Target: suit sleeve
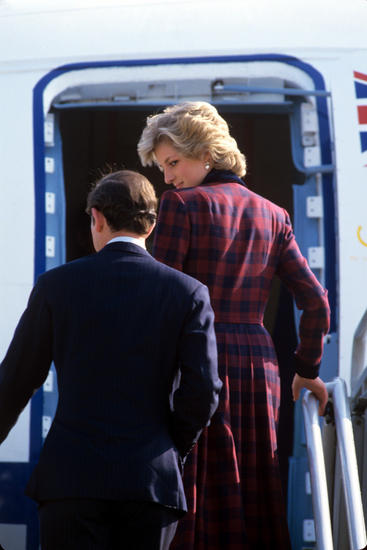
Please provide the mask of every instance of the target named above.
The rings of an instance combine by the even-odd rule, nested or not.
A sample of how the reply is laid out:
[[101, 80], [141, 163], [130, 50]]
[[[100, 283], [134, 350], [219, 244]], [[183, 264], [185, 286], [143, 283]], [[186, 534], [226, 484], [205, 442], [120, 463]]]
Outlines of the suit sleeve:
[[169, 190], [164, 193], [161, 199], [157, 224], [155, 231], [152, 253], [156, 260], [184, 272], [184, 263], [189, 248], [191, 227], [186, 205], [179, 192]]
[[182, 458], [187, 455], [198, 439], [203, 428], [207, 426], [218, 405], [219, 394], [222, 384], [218, 376], [216, 339], [214, 329], [214, 314], [210, 304], [208, 290], [204, 285], [200, 285], [194, 295], [191, 310], [186, 318], [179, 343], [178, 356], [180, 375], [179, 385], [173, 396], [172, 429], [172, 436]]
[[330, 316], [330, 310], [327, 295], [327, 290], [322, 287], [308, 265], [307, 261], [302, 255], [296, 242], [288, 214], [285, 212], [286, 218], [285, 222], [284, 237], [277, 273], [294, 296], [297, 308], [302, 310], [299, 329], [299, 344], [295, 353], [294, 363], [295, 371], [300, 375], [307, 378], [317, 378], [323, 351], [323, 339], [329, 330]]
[[44, 292], [41, 283], [37, 283], [30, 296], [27, 307], [18, 324], [6, 355], [0, 366], [0, 443], [4, 440], [16, 422], [20, 414], [35, 391], [40, 387], [47, 377], [52, 358], [52, 342], [51, 319]]

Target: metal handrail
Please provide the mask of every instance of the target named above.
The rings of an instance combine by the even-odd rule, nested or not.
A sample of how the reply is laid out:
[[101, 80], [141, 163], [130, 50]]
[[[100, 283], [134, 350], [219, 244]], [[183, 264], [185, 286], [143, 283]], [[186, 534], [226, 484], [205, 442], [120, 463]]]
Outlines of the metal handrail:
[[[351, 550], [361, 550], [367, 546], [367, 541], [355, 449], [353, 431], [345, 382], [341, 378], [336, 378], [325, 385], [333, 401], [336, 432], [337, 436], [337, 444], [340, 460], [346, 508], [349, 539]], [[324, 496], [327, 489], [324, 456], [321, 443], [321, 430], [315, 426], [320, 424], [317, 417], [317, 401], [310, 391], [306, 391], [303, 400], [303, 406], [305, 422], [307, 446], [310, 465], [310, 471], [313, 497], [315, 520], [318, 548], [324, 550], [333, 548], [329, 533], [331, 526], [328, 495]]]
[[304, 416], [307, 447], [310, 471], [313, 509], [315, 520], [315, 526], [317, 545], [318, 550], [333, 550], [333, 544], [330, 511], [324, 457], [318, 411], [318, 403], [316, 397], [310, 391], [306, 391], [303, 398], [302, 404]]
[[350, 382], [351, 384], [352, 392], [355, 392], [359, 384], [359, 380], [360, 376], [366, 365], [365, 362], [365, 355], [367, 339], [367, 309], [363, 315], [355, 331], [354, 335], [352, 353], [352, 359], [351, 378]]

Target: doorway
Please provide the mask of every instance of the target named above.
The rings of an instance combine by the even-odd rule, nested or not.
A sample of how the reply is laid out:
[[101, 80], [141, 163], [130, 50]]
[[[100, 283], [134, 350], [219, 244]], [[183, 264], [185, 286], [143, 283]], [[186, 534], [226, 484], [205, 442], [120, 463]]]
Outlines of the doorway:
[[[103, 172], [121, 169], [129, 169], [141, 172], [152, 182], [159, 198], [166, 188], [161, 174], [156, 167], [142, 167], [135, 148], [148, 115], [158, 112], [158, 108], [152, 107], [138, 110], [126, 109], [65, 109], [59, 111], [59, 122], [62, 142], [66, 211], [66, 256], [67, 262], [93, 252], [89, 229], [90, 221], [85, 212], [86, 197], [92, 183], [100, 178]], [[291, 153], [290, 119], [288, 114], [234, 111], [218, 106], [218, 110], [228, 123], [232, 134], [247, 159], [248, 170], [245, 181], [249, 188], [286, 209], [293, 217], [293, 186], [304, 184], [304, 175], [299, 173], [294, 166]], [[282, 394], [279, 427], [278, 448], [284, 491], [287, 491], [288, 469], [288, 457], [292, 454], [293, 438], [293, 404], [291, 392], [291, 379], [293, 375], [289, 367], [297, 341], [293, 311], [293, 301], [287, 290], [275, 279], [265, 316], [264, 323], [273, 338], [278, 356], [282, 387]], [[151, 239], [147, 244], [149, 250], [151, 246]]]

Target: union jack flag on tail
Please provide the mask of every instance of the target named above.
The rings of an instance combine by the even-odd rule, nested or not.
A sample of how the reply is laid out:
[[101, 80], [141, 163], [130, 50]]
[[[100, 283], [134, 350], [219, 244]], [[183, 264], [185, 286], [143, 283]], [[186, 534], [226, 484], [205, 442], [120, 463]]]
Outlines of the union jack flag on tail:
[[354, 80], [356, 97], [359, 101], [357, 107], [359, 127], [360, 138], [361, 146], [361, 151], [366, 162], [365, 166], [367, 166], [367, 74], [362, 73], [360, 72], [354, 71]]

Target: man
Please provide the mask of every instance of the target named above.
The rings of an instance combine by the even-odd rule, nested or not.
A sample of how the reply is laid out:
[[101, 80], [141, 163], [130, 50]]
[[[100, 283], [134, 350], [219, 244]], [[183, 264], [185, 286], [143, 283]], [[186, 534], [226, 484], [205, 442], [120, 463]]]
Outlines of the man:
[[220, 382], [217, 372], [217, 360], [212, 311], [206, 287], [197, 281], [154, 260], [145, 249], [145, 240], [153, 229], [156, 217], [156, 199], [153, 188], [146, 178], [132, 171], [120, 171], [104, 177], [88, 196], [87, 211], [91, 216], [91, 233], [97, 254], [80, 259], [47, 272], [39, 277], [0, 369], [0, 442], [4, 439], [33, 393], [46, 379], [51, 361], [55, 363], [58, 378], [59, 400], [56, 414], [38, 463], [25, 492], [38, 502], [42, 550], [127, 549], [136, 550], [167, 549], [173, 537], [178, 519], [187, 510], [181, 478], [182, 463], [217, 407]]

